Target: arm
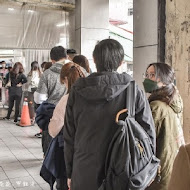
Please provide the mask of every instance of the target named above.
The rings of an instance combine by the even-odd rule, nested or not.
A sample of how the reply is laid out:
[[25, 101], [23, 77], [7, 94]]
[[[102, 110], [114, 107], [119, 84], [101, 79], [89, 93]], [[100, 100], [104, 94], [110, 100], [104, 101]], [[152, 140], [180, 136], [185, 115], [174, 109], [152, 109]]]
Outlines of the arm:
[[74, 119], [73, 112], [73, 90], [71, 90], [68, 100], [66, 109], [65, 118], [65, 124], [63, 129], [64, 143], [64, 154], [66, 167], [67, 175], [68, 178], [71, 178], [72, 172], [73, 163], [74, 147], [75, 129]]
[[64, 124], [65, 112], [67, 101], [68, 95], [64, 95], [66, 96], [63, 96], [55, 108], [54, 112], [53, 113], [52, 119], [51, 119], [48, 127], [49, 133], [53, 138], [55, 138], [61, 130], [62, 129]]
[[23, 84], [27, 82], [27, 79], [25, 75], [23, 74], [22, 73], [21, 84]]
[[147, 99], [143, 91], [138, 88], [138, 85], [137, 87], [136, 104], [135, 117], [136, 121], [141, 125], [150, 137], [151, 139], [154, 152], [155, 152], [156, 148], [156, 140], [155, 127], [154, 122], [152, 116], [151, 110]]
[[41, 77], [39, 82], [38, 87], [34, 94], [34, 100], [36, 104], [41, 104], [43, 101], [47, 100], [48, 96], [48, 86], [47, 81], [45, 76], [45, 72]]

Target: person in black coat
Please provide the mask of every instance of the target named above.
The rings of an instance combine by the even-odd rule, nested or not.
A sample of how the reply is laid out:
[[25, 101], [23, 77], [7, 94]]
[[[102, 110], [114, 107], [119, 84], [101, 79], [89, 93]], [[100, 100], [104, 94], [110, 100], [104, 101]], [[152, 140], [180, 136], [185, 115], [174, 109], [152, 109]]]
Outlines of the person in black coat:
[[15, 111], [14, 122], [17, 122], [19, 113], [19, 108], [22, 96], [22, 85], [27, 82], [27, 78], [26, 77], [23, 73], [24, 71], [23, 66], [20, 62], [16, 62], [14, 65], [12, 70], [8, 73], [6, 77], [6, 81], [5, 86], [9, 81], [11, 82], [11, 86], [9, 88], [9, 106], [7, 116], [3, 119], [10, 119], [10, 117], [14, 103], [15, 101]]
[[[118, 41], [111, 39], [107, 39], [98, 43], [95, 47], [93, 54], [94, 61], [97, 69], [97, 73], [93, 73], [86, 78], [80, 78], [74, 85], [70, 92], [67, 104], [65, 120], [65, 124], [63, 129], [64, 141], [64, 149], [65, 159], [68, 181], [68, 185], [71, 190], [98, 190], [102, 183], [105, 176], [105, 163], [108, 147], [117, 128], [115, 121], [116, 114], [121, 110], [125, 108], [126, 102], [126, 89], [131, 81], [134, 80], [126, 73], [121, 74], [117, 73], [117, 69], [121, 65], [124, 58], [124, 49]], [[155, 140], [156, 138], [154, 124], [150, 108], [144, 92], [136, 86], [136, 98], [135, 106], [136, 104], [135, 115], [136, 121], [140, 123], [146, 131], [150, 137], [155, 150]]]

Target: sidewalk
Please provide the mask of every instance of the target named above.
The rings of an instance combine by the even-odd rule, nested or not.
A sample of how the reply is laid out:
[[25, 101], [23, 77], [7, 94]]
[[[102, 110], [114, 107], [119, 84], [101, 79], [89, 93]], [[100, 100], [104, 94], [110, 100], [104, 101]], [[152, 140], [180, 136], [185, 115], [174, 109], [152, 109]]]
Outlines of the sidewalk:
[[41, 139], [34, 137], [35, 134], [39, 132], [39, 128], [37, 126], [25, 127], [20, 127], [16, 125], [11, 121], [0, 120], [0, 190], [10, 190], [14, 189], [19, 190], [50, 190], [49, 185], [40, 177], [39, 173], [43, 159], [43, 155], [41, 145]]

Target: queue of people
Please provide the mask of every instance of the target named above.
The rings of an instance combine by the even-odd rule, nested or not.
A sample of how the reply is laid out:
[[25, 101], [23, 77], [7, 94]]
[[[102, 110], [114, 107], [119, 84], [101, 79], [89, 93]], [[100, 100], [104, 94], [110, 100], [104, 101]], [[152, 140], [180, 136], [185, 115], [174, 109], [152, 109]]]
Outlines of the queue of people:
[[[78, 55], [74, 49], [67, 50], [61, 46], [57, 46], [51, 49], [50, 54], [51, 62], [45, 62], [41, 65], [43, 73], [40, 70], [38, 63], [35, 61], [31, 63], [31, 70], [27, 76], [23, 74], [24, 70], [22, 64], [18, 62], [13, 67], [6, 79], [11, 81], [11, 86], [9, 90], [9, 107], [7, 115], [4, 119], [10, 119], [10, 115], [15, 101], [15, 117], [14, 121], [17, 122], [19, 111], [19, 106], [22, 95], [22, 85], [28, 83], [28, 100], [34, 103], [29, 106], [31, 119], [34, 123], [36, 116], [36, 121], [40, 128], [40, 135], [42, 135], [42, 147], [45, 157], [50, 146], [52, 139], [61, 134], [64, 141], [64, 145], [62, 150], [64, 154], [63, 162], [64, 162], [66, 175], [57, 177], [56, 180], [58, 190], [79, 190], [83, 189], [98, 190], [106, 178], [105, 167], [105, 162], [108, 148], [117, 129], [115, 123], [115, 117], [119, 111], [125, 108], [127, 96], [126, 90], [134, 79], [126, 73], [119, 74], [117, 70], [124, 58], [124, 50], [122, 46], [118, 41], [111, 39], [106, 39], [99, 42], [95, 47], [93, 53], [93, 58], [98, 72], [93, 73], [90, 69], [88, 59], [83, 55]], [[178, 183], [175, 179], [183, 173], [182, 171], [190, 167], [180, 167], [184, 159], [188, 161], [186, 152], [189, 152], [189, 148], [185, 146], [183, 131], [183, 102], [179, 92], [174, 82], [175, 78], [174, 70], [166, 63], [152, 63], [146, 68], [143, 83], [144, 91], [137, 85], [134, 105], [135, 109], [135, 119], [142, 127], [150, 138], [153, 153], [160, 161], [160, 167], [159, 172], [161, 177], [159, 183], [155, 180], [145, 188], [148, 190], [188, 189], [188, 183]], [[189, 171], [186, 172], [188, 177]]]

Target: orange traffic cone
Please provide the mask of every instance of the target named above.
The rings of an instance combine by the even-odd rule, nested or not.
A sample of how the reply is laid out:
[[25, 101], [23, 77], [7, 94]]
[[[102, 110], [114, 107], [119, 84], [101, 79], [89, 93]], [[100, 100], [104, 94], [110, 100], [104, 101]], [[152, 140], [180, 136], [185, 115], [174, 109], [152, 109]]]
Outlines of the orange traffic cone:
[[31, 122], [30, 118], [28, 105], [27, 98], [25, 98], [24, 101], [22, 109], [21, 118], [19, 125], [19, 126], [24, 127], [31, 126]]

